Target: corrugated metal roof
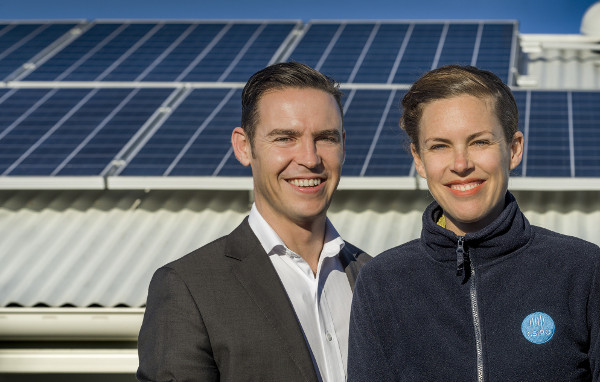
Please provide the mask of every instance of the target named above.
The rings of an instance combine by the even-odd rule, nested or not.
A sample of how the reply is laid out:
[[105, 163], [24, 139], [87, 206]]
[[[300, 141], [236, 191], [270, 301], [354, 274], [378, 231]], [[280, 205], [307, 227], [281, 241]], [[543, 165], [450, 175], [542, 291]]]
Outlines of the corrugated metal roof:
[[574, 90], [583, 90], [600, 89], [600, 36], [570, 35], [519, 35], [521, 50], [520, 65], [517, 83], [518, 87], [541, 89]]
[[[0, 196], [0, 230], [2, 234], [0, 252], [0, 306], [103, 306], [107, 307], [122, 306], [139, 307], [144, 305], [150, 278], [156, 268], [229, 232], [242, 221], [250, 208], [249, 192], [243, 191], [1, 191]], [[426, 191], [391, 190], [387, 191], [338, 191], [330, 209], [329, 217], [343, 237], [373, 254], [420, 236], [421, 213], [431, 199]], [[597, 228], [600, 224], [600, 199], [598, 191], [578, 192], [535, 192], [521, 191], [516, 194], [520, 204], [532, 223], [599, 243]]]

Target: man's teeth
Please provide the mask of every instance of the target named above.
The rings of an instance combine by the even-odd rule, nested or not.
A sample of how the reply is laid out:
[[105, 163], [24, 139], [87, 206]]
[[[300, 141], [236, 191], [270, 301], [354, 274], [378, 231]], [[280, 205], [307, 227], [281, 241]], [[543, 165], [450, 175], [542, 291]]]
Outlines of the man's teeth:
[[301, 187], [313, 187], [318, 185], [322, 182], [320, 178], [316, 178], [314, 179], [296, 179], [290, 180], [290, 183], [296, 186]]
[[455, 190], [464, 191], [466, 191], [474, 188], [480, 185], [482, 183], [477, 182], [476, 183], [462, 184], [452, 184], [450, 187]]

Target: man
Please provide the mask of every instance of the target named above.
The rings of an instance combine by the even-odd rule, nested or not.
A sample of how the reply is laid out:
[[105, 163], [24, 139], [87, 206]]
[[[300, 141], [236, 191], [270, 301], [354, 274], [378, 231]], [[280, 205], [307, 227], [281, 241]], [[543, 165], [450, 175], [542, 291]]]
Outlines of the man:
[[150, 285], [146, 311], [139, 338], [140, 366], [136, 375], [140, 381], [345, 381], [348, 329], [352, 290], [359, 269], [370, 257], [341, 239], [325, 215], [338, 184], [345, 153], [341, 92], [334, 81], [307, 66], [297, 63], [280, 63], [268, 67], [251, 76], [242, 93], [242, 126], [233, 130], [231, 141], [237, 160], [252, 169], [255, 202], [248, 217], [231, 233], [158, 270]]

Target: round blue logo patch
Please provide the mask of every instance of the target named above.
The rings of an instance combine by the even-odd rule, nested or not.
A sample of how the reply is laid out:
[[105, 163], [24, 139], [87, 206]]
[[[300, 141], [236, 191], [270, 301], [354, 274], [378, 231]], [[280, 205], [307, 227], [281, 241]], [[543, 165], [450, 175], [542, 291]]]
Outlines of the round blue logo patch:
[[541, 344], [547, 342], [553, 337], [555, 330], [555, 325], [552, 319], [548, 314], [541, 312], [536, 312], [528, 315], [523, 321], [521, 327], [522, 333], [527, 340], [535, 344]]

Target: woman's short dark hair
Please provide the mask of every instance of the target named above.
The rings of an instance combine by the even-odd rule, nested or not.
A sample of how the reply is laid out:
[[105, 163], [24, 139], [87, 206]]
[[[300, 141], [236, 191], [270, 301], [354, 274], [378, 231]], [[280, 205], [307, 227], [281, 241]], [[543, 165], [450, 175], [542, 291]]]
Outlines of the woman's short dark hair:
[[312, 88], [321, 90], [333, 96], [337, 103], [340, 110], [340, 114], [343, 120], [343, 110], [341, 102], [342, 93], [339, 88], [339, 84], [335, 80], [304, 64], [296, 62], [286, 62], [271, 65], [257, 72], [249, 79], [244, 88], [242, 94], [242, 111], [241, 126], [244, 130], [250, 141], [251, 145], [253, 145], [256, 126], [258, 119], [258, 103], [263, 95], [269, 91], [280, 90], [286, 88]]
[[480, 98], [489, 97], [493, 102], [494, 110], [503, 130], [507, 142], [511, 142], [514, 135], [518, 130], [518, 109], [512, 92], [508, 86], [494, 73], [471, 66], [448, 65], [433, 70], [425, 74], [414, 83], [402, 100], [403, 113], [400, 122], [400, 127], [405, 131], [419, 152], [419, 125], [424, 107], [431, 102], [463, 95], [469, 95]]

